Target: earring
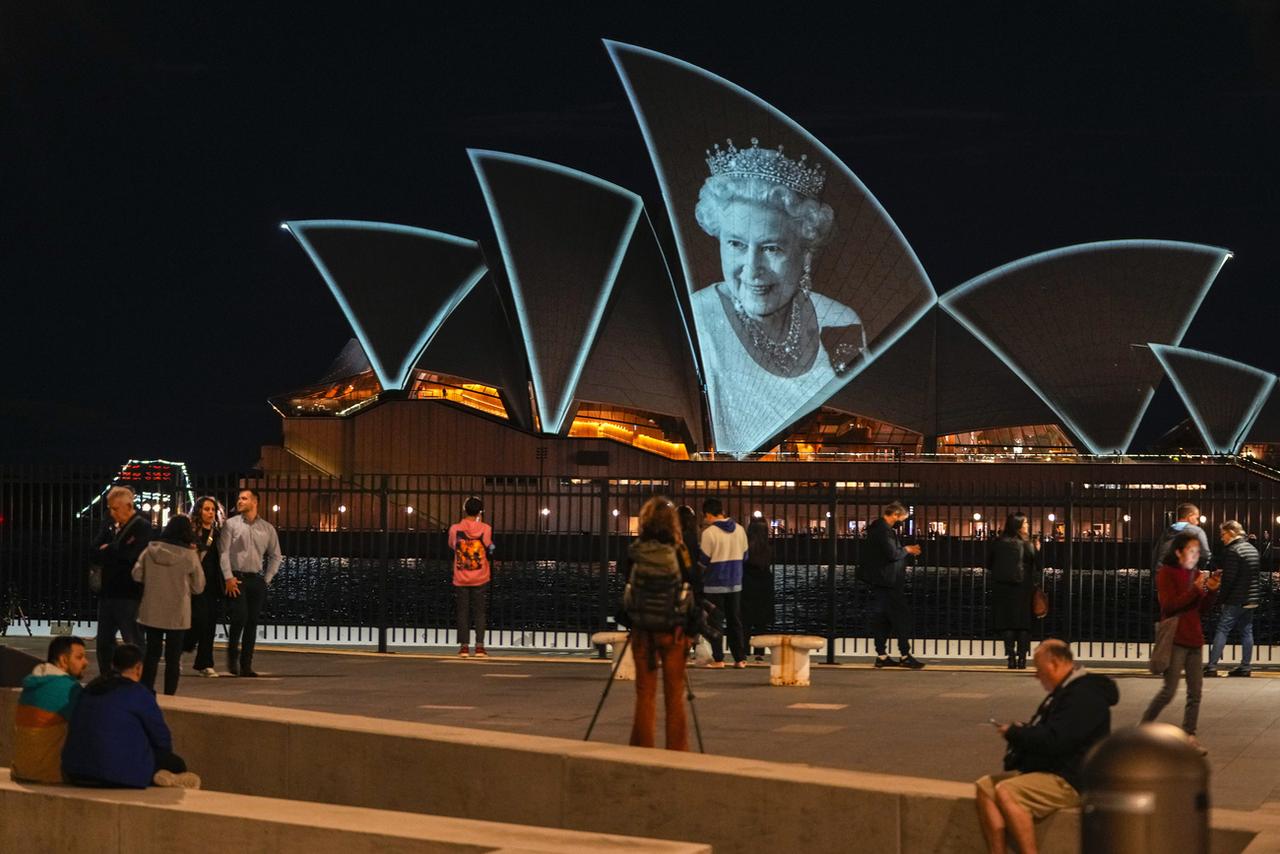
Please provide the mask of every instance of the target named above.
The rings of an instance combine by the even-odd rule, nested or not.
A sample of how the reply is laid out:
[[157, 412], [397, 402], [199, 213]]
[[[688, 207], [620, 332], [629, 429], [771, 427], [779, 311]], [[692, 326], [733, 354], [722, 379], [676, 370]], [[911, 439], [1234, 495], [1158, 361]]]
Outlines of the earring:
[[802, 277], [801, 275], [799, 283], [800, 288], [806, 295], [810, 293], [812, 289], [811, 272], [811, 255], [805, 255]]

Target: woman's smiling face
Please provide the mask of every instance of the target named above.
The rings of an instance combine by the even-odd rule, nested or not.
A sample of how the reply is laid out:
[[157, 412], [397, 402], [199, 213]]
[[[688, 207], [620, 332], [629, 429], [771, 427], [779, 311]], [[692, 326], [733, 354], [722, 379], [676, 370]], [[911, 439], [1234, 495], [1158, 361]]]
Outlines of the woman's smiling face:
[[787, 306], [798, 289], [803, 269], [803, 254], [800, 242], [785, 213], [773, 207], [736, 199], [724, 208], [720, 225], [720, 253], [724, 280], [747, 314], [759, 319], [766, 317]]

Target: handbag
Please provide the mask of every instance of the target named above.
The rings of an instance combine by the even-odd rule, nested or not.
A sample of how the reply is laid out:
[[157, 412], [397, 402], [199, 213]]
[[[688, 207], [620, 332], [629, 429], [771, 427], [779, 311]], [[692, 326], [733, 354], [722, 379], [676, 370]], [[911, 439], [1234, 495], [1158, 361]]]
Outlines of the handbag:
[[1168, 669], [1171, 662], [1174, 639], [1181, 614], [1199, 605], [1199, 599], [1167, 616], [1163, 616], [1155, 625], [1155, 638], [1152, 644], [1149, 663], [1149, 671], [1155, 675], [1163, 675]]
[[1173, 643], [1180, 615], [1175, 615], [1156, 622], [1155, 639], [1152, 645], [1149, 664], [1149, 671], [1155, 675], [1161, 675], [1167, 671], [1171, 662]]
[[1033, 589], [1032, 600], [1032, 613], [1034, 617], [1041, 619], [1047, 617], [1049, 610], [1049, 604], [1047, 596], [1038, 585]]

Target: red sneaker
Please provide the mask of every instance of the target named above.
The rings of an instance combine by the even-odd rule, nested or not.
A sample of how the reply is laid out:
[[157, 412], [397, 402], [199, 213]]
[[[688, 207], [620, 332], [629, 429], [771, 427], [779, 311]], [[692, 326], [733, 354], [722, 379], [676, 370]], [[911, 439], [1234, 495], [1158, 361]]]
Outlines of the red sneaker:
[[469, 646], [463, 645], [460, 649], [458, 653], [459, 657], [465, 658], [469, 656]]
[[485, 649], [483, 645], [477, 645], [475, 652], [475, 657], [479, 658], [482, 657], [488, 657], [487, 651]]

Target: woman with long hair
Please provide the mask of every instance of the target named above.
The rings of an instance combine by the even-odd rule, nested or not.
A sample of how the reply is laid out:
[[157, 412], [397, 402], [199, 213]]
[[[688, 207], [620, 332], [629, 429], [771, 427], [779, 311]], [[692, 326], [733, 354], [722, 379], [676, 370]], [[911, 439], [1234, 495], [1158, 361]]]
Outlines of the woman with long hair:
[[[742, 617], [746, 642], [754, 635], [764, 634], [773, 621], [774, 611], [774, 581], [771, 565], [772, 560], [769, 525], [762, 519], [755, 518], [747, 525], [748, 553], [744, 565], [742, 599]], [[764, 648], [756, 648], [752, 650], [757, 661], [763, 660]]]
[[[656, 696], [659, 667], [662, 673], [666, 720], [666, 748], [673, 750], [688, 750], [688, 731], [684, 704], [685, 670], [690, 641], [689, 625], [674, 625], [670, 630], [650, 630], [634, 624], [631, 633], [631, 643], [636, 673], [636, 703], [630, 745], [655, 747], [656, 731]], [[676, 509], [666, 497], [657, 496], [648, 500], [640, 511], [638, 538], [630, 544], [623, 569], [626, 577], [633, 580], [639, 567], [650, 577], [656, 575], [676, 576], [682, 586], [682, 595], [692, 596], [692, 560], [688, 558]], [[686, 612], [692, 616], [696, 611], [696, 607], [691, 601]]]
[[138, 624], [145, 631], [146, 645], [142, 682], [153, 691], [162, 649], [165, 660], [164, 694], [176, 694], [180, 673], [183, 636], [191, 623], [191, 595], [204, 591], [205, 573], [197, 556], [194, 531], [188, 516], [179, 514], [172, 517], [165, 526], [159, 538], [148, 545], [132, 569], [132, 579], [144, 586], [138, 613]]
[[218, 540], [226, 514], [222, 505], [212, 496], [202, 496], [192, 505], [191, 518], [195, 539], [197, 556], [201, 563], [205, 578], [204, 591], [191, 597], [191, 630], [187, 633], [184, 644], [184, 651], [195, 651], [194, 669], [199, 676], [218, 677], [214, 662], [214, 639], [221, 605], [224, 584], [219, 563]]
[[1040, 581], [1039, 542], [1031, 540], [1028, 519], [1021, 511], [1009, 514], [1002, 533], [989, 549], [987, 569], [990, 586], [991, 618], [993, 629], [1002, 634], [1009, 669], [1025, 669], [1029, 648], [1030, 630], [1034, 620], [1033, 607], [1034, 592]]
[[1202, 554], [1199, 533], [1184, 531], [1174, 537], [1157, 571], [1156, 582], [1161, 618], [1178, 617], [1169, 667], [1164, 673], [1164, 684], [1141, 717], [1142, 724], [1155, 720], [1175, 694], [1180, 680], [1185, 672], [1187, 691], [1182, 727], [1198, 749], [1200, 743], [1195, 739], [1203, 676], [1203, 647], [1205, 640], [1201, 620], [1202, 613], [1212, 606], [1221, 582], [1221, 569], [1211, 573], [1197, 569]]

